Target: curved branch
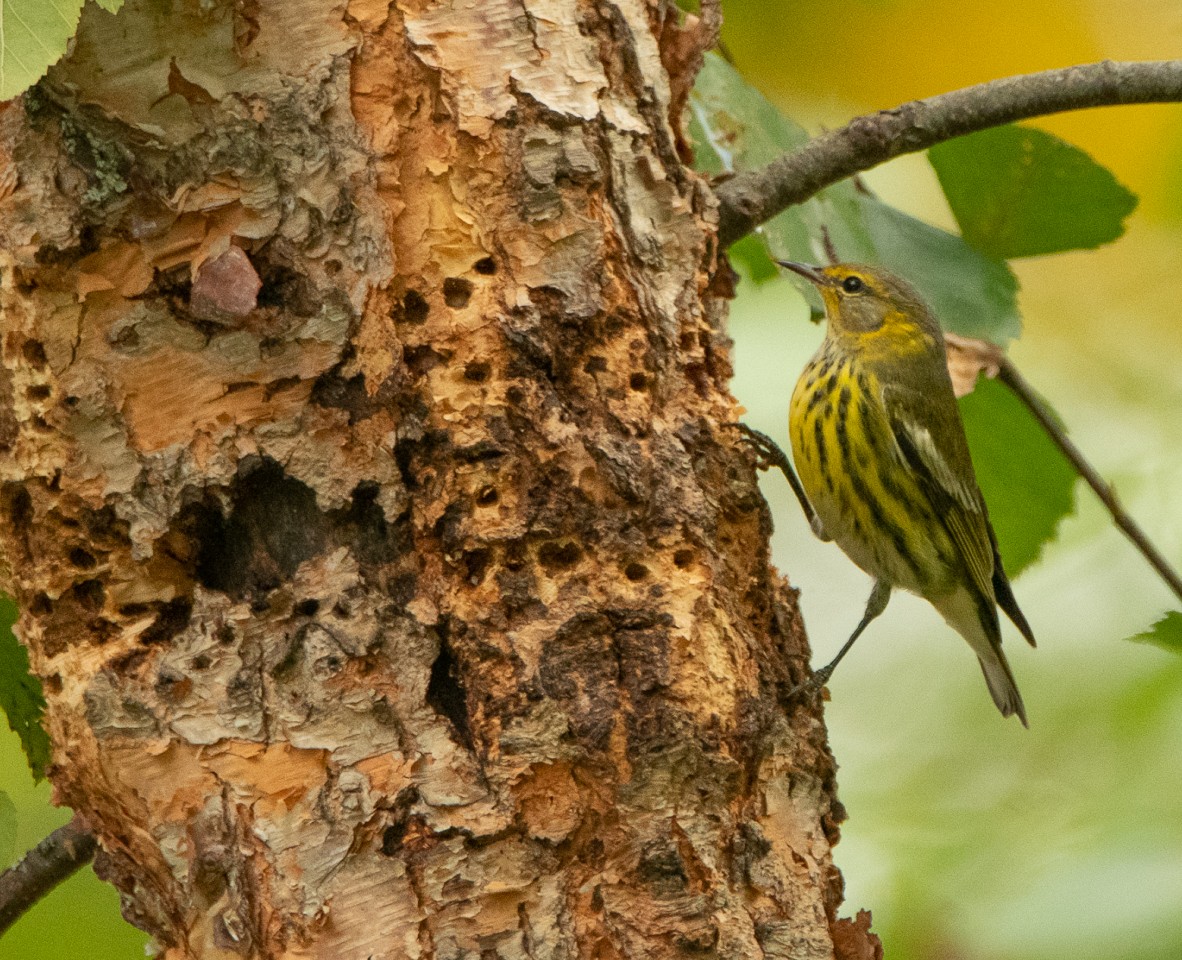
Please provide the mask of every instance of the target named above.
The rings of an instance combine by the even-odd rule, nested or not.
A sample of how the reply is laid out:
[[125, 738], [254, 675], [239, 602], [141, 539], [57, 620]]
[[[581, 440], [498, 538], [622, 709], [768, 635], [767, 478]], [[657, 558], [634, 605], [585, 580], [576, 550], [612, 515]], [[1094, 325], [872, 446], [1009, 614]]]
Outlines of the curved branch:
[[92, 859], [96, 848], [96, 838], [76, 814], [70, 822], [56, 830], [43, 840], [20, 861], [0, 875], [0, 936], [38, 901]]
[[996, 80], [854, 119], [846, 126], [817, 137], [798, 150], [780, 157], [761, 170], [738, 174], [715, 188], [720, 204], [719, 238], [724, 249], [787, 207], [806, 200], [825, 187], [905, 153], [917, 152], [949, 139], [1015, 121], [1082, 108], [1139, 103], [1182, 102], [1182, 60], [1136, 62], [1106, 61]]
[[1178, 598], [1182, 601], [1182, 578], [1123, 507], [1111, 485], [1106, 482], [1069, 437], [1034, 389], [1008, 358], [1002, 357], [998, 365], [997, 379], [1008, 387], [1029, 410], [1052, 441], [1071, 463], [1079, 475], [1091, 488], [1110, 513], [1114, 522]]

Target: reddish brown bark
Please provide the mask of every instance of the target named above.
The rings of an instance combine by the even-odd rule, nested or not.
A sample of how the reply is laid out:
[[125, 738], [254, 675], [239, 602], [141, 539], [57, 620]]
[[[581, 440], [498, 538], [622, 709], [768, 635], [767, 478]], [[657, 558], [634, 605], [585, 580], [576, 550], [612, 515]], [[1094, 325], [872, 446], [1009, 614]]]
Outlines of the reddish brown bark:
[[0, 470], [7, 583], [23, 607], [20, 629], [47, 689], [56, 794], [96, 827], [102, 873], [122, 890], [126, 913], [180, 957], [830, 957], [841, 880], [829, 857], [840, 812], [821, 721], [777, 701], [801, 677], [807, 652], [792, 593], [768, 565], [768, 515], [734, 431], [724, 302], [710, 292], [718, 266], [711, 194], [678, 157], [658, 39], [671, 29], [656, 5], [543, 0], [487, 3], [252, 1], [204, 9], [131, 0], [115, 18], [88, 7], [73, 53], [1, 121], [10, 188], [0, 211], [4, 324]]

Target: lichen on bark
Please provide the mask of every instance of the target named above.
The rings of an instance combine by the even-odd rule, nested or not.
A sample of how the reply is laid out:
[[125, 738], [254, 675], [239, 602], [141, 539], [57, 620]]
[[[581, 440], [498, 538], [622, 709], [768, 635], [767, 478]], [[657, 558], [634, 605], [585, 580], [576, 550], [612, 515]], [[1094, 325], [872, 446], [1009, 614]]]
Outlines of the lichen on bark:
[[116, 17], [88, 6], [74, 49], [38, 89], [0, 115], [7, 185], [0, 203], [2, 544], [35, 668], [47, 686], [56, 798], [82, 812], [100, 837], [102, 873], [122, 890], [126, 912], [176, 957], [830, 957], [841, 881], [829, 857], [840, 814], [823, 726], [808, 710], [785, 711], [778, 697], [802, 677], [807, 651], [793, 595], [768, 563], [769, 515], [729, 422], [735, 419], [711, 193], [679, 158], [659, 40], [668, 30], [659, 4], [551, 0], [174, 3], [129, 0]]

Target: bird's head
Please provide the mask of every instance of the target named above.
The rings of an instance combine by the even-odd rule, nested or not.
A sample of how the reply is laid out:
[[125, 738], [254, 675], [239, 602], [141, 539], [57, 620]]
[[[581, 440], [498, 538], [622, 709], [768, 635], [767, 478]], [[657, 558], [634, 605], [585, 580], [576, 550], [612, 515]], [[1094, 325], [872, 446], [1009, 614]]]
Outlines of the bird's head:
[[881, 268], [857, 264], [838, 264], [820, 267], [789, 261], [776, 261], [779, 265], [804, 277], [817, 287], [825, 304], [831, 335], [851, 339], [868, 345], [872, 341], [887, 345], [913, 342], [935, 347], [941, 344], [942, 336], [938, 323], [917, 292], [909, 284]]

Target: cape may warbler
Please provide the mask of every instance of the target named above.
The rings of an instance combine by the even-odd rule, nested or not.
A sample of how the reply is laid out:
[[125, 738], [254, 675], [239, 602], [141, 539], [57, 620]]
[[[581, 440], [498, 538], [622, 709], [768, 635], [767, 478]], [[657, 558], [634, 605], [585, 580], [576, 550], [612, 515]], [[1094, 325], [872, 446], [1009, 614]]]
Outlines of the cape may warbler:
[[810, 518], [819, 537], [834, 540], [852, 560], [876, 580], [862, 622], [831, 664], [816, 673], [809, 686], [820, 687], [865, 627], [886, 608], [892, 588], [902, 588], [926, 598], [977, 653], [991, 696], [1004, 717], [1016, 714], [1026, 726], [1025, 708], [1001, 645], [998, 604], [1033, 646], [1034, 638], [1001, 565], [996, 541], [976, 479], [946, 364], [942, 331], [930, 311], [910, 285], [878, 268], [843, 264], [821, 268], [780, 260], [780, 264], [814, 283], [823, 298], [829, 323], [825, 339], [797, 382], [790, 408], [791, 445], [800, 480], [816, 514]]

